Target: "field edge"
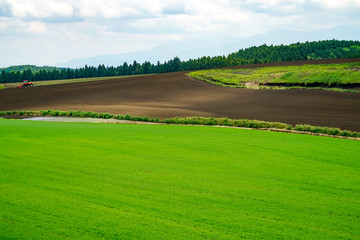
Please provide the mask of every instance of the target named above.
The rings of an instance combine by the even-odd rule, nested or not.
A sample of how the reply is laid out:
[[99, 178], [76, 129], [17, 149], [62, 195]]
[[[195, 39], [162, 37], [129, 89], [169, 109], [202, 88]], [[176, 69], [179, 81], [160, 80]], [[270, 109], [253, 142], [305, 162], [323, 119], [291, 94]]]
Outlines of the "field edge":
[[[188, 73], [186, 75], [191, 78], [200, 80], [214, 85], [235, 88], [258, 89], [285, 90], [288, 89], [313, 89], [346, 92], [360, 93], [360, 82], [357, 81], [353, 82], [329, 82], [323, 81], [318, 82], [306, 81], [302, 79], [298, 81], [287, 81], [283, 80], [279, 81], [279, 79], [287, 74], [301, 73], [303, 75], [309, 74], [311, 72], [303, 70], [303, 72], [298, 71], [296, 68], [312, 68], [315, 66], [321, 66], [322, 68], [329, 67], [333, 67], [326, 73], [331, 73], [337, 70], [351, 69], [355, 67], [359, 67], [360, 61], [353, 58], [354, 62], [338, 63], [339, 62], [329, 63], [327, 62], [315, 64], [284, 65], [274, 65], [270, 64], [266, 65], [261, 65], [257, 67], [239, 67], [212, 69], [195, 70]], [[243, 75], [248, 75], [257, 74], [257, 72], [253, 73], [256, 70], [267, 70], [271, 73], [261, 73], [264, 74], [268, 74], [275, 77], [272, 79], [245, 78], [237, 79], [238, 82], [230, 79], [236, 78], [237, 73], [230, 72], [236, 70], [243, 71], [248, 70], [252, 73], [244, 73]], [[280, 72], [278, 73], [273, 72], [276, 68]], [[283, 69], [284, 68], [288, 69], [288, 72]], [[316, 74], [317, 69], [313, 69]]]
[[0, 111], [0, 118], [14, 118], [20, 119], [28, 117], [50, 116], [57, 117], [67, 117], [90, 118], [125, 120], [130, 121], [127, 123], [145, 122], [162, 124], [183, 125], [215, 126], [222, 127], [232, 127], [261, 130], [279, 132], [314, 135], [318, 136], [331, 137], [355, 140], [360, 140], [360, 132], [345, 130], [333, 127], [326, 127], [314, 126], [306, 124], [298, 124], [294, 126], [285, 123], [277, 122], [271, 122], [255, 120], [243, 119], [216, 118], [214, 117], [179, 117], [164, 119], [125, 115], [114, 115], [109, 113], [105, 113], [77, 111], [40, 110], [42, 111]]

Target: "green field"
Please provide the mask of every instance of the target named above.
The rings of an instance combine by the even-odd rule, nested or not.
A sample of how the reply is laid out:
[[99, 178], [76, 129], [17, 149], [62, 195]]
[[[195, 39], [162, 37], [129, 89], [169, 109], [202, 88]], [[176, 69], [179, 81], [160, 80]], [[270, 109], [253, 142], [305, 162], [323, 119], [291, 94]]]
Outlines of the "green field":
[[307, 87], [333, 87], [331, 88], [351, 86], [355, 84], [360, 84], [360, 63], [350, 63], [346, 64], [337, 64], [315, 65], [293, 66], [264, 67], [260, 68], [238, 69], [221, 69], [198, 71], [189, 73], [190, 76], [219, 85], [237, 87], [253, 87], [257, 88], [261, 87], [265, 88], [268, 86], [283, 86], [292, 87], [296, 86]]
[[360, 235], [360, 141], [243, 129], [195, 126], [111, 124], [79, 123], [58, 123], [0, 119], [0, 239], [243, 239], [359, 239]]

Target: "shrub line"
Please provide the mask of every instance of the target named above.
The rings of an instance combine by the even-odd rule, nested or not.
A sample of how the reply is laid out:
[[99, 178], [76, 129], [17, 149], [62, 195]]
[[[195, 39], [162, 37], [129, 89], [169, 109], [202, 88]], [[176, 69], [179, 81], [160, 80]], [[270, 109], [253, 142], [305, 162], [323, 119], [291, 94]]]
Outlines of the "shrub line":
[[115, 115], [108, 113], [100, 113], [88, 111], [69, 111], [47, 110], [42, 110], [40, 111], [0, 111], [0, 117], [10, 117], [14, 118], [19, 117], [34, 116], [32, 117], [43, 116], [66, 117], [78, 117], [83, 118], [87, 117], [92, 118], [110, 119], [134, 121], [160, 123], [165, 124], [186, 125], [220, 126], [246, 128], [282, 132], [286, 132], [327, 136], [360, 140], [360, 132], [338, 129], [340, 128], [315, 126], [304, 124], [298, 124], [294, 126], [285, 123], [277, 122], [271, 122], [255, 120], [243, 119], [216, 118], [214, 117], [180, 117], [170, 118], [163, 120], [156, 118], [154, 118], [126, 115]]

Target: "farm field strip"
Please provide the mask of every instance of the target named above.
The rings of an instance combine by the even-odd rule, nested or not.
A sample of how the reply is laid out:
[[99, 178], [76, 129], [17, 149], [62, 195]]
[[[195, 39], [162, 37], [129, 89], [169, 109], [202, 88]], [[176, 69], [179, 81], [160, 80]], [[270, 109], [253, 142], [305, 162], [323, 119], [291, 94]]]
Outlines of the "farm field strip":
[[336, 90], [341, 90], [339, 87], [355, 88], [360, 86], [360, 62], [354, 63], [335, 64], [315, 65], [290, 66], [260, 67], [262, 68], [222, 69], [206, 70], [191, 72], [189, 75], [198, 79], [204, 80], [218, 85], [255, 88], [272, 86], [287, 87], [292, 87], [296, 86], [309, 87], [324, 87]]
[[[346, 63], [355, 63], [360, 61], [360, 58], [344, 58], [342, 59], [331, 59], [309, 60], [292, 61], [286, 62], [280, 62], [260, 64], [254, 64], [238, 66], [227, 67], [224, 69], [235, 69], [260, 68], [268, 66], [301, 66], [305, 64], [309, 64], [313, 65], [322, 64]], [[126, 75], [124, 76], [115, 76], [103, 77], [83, 78], [69, 79], [53, 80], [37, 81], [33, 81], [34, 86], [44, 86], [49, 85], [66, 84], [75, 83], [88, 82], [105, 80], [109, 80], [123, 78], [140, 76], [144, 75]], [[7, 88], [13, 88], [21, 84], [21, 82], [14, 83], [4, 83], [0, 84], [0, 90]], [[157, 74], [145, 74], [145, 76], [154, 75], [159, 75]]]
[[71, 238], [182, 239], [237, 239], [242, 238], [259, 239], [294, 239], [301, 236], [305, 239], [355, 239], [360, 233], [359, 212], [360, 186], [359, 166], [360, 142], [356, 141], [301, 135], [238, 129], [185, 126], [113, 124], [61, 123], [0, 119], [0, 162], [1, 166], [0, 173], [0, 236], [4, 238], [37, 239]]
[[[300, 89], [280, 90], [260, 90], [220, 87], [186, 76], [186, 72], [171, 73], [155, 75], [132, 76], [100, 81], [53, 85], [30, 88], [13, 89], [9, 88], [0, 91], [0, 111], [10, 111], [54, 109], [64, 111], [77, 110], [99, 112], [107, 112], [113, 114], [128, 114], [134, 116], [145, 116], [162, 119], [178, 117], [191, 117], [195, 116], [240, 119], [255, 119], [263, 121], [282, 122], [293, 125], [300, 124], [309, 124], [314, 126], [333, 127], [354, 131], [360, 131], [360, 112], [358, 108], [360, 104], [360, 93]], [[324, 64], [360, 61], [359, 59], [330, 59], [325, 60], [288, 62], [242, 66], [246, 68], [273, 66]]]

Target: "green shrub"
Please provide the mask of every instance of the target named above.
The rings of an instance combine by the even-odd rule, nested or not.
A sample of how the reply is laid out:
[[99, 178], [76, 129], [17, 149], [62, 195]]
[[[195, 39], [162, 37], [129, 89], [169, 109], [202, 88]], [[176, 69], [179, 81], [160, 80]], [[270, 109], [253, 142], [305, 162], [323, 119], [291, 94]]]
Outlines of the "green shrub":
[[99, 113], [99, 116], [97, 117], [105, 119], [109, 119], [114, 117], [114, 115], [109, 113]]
[[353, 132], [353, 133], [352, 137], [359, 138], [360, 138], [360, 132]]
[[118, 115], [114, 116], [115, 119], [120, 120], [124, 120], [125, 118], [125, 116], [123, 115]]
[[[85, 112], [83, 112], [82, 115], [84, 117], [92, 117], [94, 113], [89, 111]], [[94, 118], [95, 118], [95, 117], [94, 116]]]
[[94, 112], [91, 112], [89, 115], [89, 117], [94, 118], [99, 118], [99, 114]]
[[154, 119], [153, 118], [149, 119], [149, 122], [154, 122], [159, 123], [160, 121], [160, 119], [158, 117]]
[[74, 115], [74, 111], [68, 111], [67, 116], [69, 117], [73, 117]]
[[284, 129], [291, 130], [292, 128], [293, 127], [289, 124], [277, 122], [273, 122], [271, 125], [271, 128], [282, 129]]
[[40, 110], [40, 114], [43, 116], [46, 116], [50, 114], [51, 110], [43, 110], [41, 112]]
[[340, 129], [338, 128], [327, 128], [325, 132], [323, 133], [330, 135], [338, 135], [340, 133]]
[[342, 131], [337, 135], [342, 136], [348, 137], [352, 136], [352, 132], [347, 130], [344, 130]]
[[323, 131], [324, 130], [320, 127], [316, 126], [312, 126], [311, 128], [311, 132], [316, 133], [322, 133]]
[[311, 127], [310, 125], [300, 124], [296, 125], [294, 128], [294, 130], [299, 131], [310, 131]]

